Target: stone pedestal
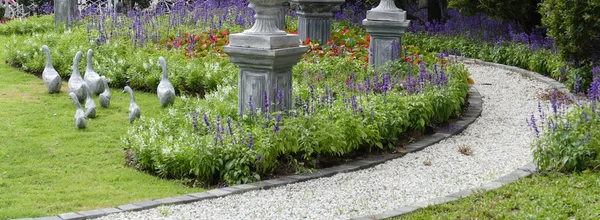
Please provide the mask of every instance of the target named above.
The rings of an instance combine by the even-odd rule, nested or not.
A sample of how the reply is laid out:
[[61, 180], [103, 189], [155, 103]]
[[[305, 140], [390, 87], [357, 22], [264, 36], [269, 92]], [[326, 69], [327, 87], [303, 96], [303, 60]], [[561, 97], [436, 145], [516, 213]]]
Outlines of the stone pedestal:
[[363, 24], [366, 28], [371, 38], [369, 59], [369, 63], [375, 67], [379, 67], [387, 61], [399, 59], [401, 54], [401, 37], [408, 27], [411, 21], [406, 20], [406, 12], [396, 7], [393, 0], [382, 0], [376, 8], [367, 11], [367, 18], [363, 20]]
[[286, 7], [290, 4], [287, 2], [283, 2], [282, 5], [283, 6], [282, 8], [278, 10], [276, 17], [276, 25], [279, 30], [284, 30], [284, 32], [286, 28], [285, 17], [285, 7]]
[[68, 23], [71, 19], [75, 19], [78, 15], [77, 4], [77, 0], [55, 0], [54, 3], [54, 8], [55, 24], [57, 24], [63, 22]]
[[[300, 46], [300, 38], [296, 35], [287, 34], [276, 27], [276, 19], [277, 11], [281, 9], [284, 0], [250, 0], [250, 5], [256, 12], [256, 22], [252, 28], [241, 33], [231, 35], [229, 45], [225, 46], [222, 50], [229, 55], [231, 61], [239, 67], [238, 80], [238, 112], [240, 115], [248, 112], [249, 104], [250, 100], [255, 108], [260, 108], [264, 110], [265, 103], [264, 94], [266, 91], [269, 104], [269, 111], [275, 111], [281, 109], [281, 104], [287, 109], [291, 109], [292, 99], [290, 92], [292, 88], [292, 67], [300, 60], [302, 55], [309, 49], [304, 46]], [[278, 91], [282, 91], [284, 95], [282, 102], [278, 105], [274, 105], [278, 102], [277, 95]]]
[[297, 10], [298, 22], [298, 34], [302, 40], [309, 38], [312, 40], [319, 40], [323, 44], [327, 43], [331, 35], [331, 25], [333, 18], [333, 12], [341, 6], [346, 0], [291, 0], [290, 3], [293, 8]]

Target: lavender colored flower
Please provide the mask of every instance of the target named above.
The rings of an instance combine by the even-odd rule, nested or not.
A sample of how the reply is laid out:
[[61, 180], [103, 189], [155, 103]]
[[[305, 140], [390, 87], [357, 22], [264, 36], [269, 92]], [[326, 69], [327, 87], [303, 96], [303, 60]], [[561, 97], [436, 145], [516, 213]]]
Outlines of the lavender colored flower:
[[229, 135], [233, 135], [232, 125], [232, 121], [231, 117], [228, 116], [227, 119], [227, 123], [228, 127]]
[[282, 119], [282, 114], [280, 113], [276, 116], [275, 121], [275, 125], [273, 131], [276, 132], [280, 130], [280, 127], [279, 126]]
[[250, 132], [248, 135], [248, 146], [250, 149], [254, 149], [254, 143], [253, 139], [254, 137]]
[[255, 109], [254, 105], [252, 101], [252, 95], [250, 95], [249, 98], [248, 106], [249, 106], [250, 115], [254, 115]]
[[264, 104], [264, 108], [263, 112], [268, 112], [269, 110], [270, 103], [269, 100], [267, 91], [263, 91], [263, 98]]
[[208, 118], [208, 116], [205, 112], [204, 114], [204, 119], [205, 125], [210, 129], [208, 130], [212, 130], [212, 128]]

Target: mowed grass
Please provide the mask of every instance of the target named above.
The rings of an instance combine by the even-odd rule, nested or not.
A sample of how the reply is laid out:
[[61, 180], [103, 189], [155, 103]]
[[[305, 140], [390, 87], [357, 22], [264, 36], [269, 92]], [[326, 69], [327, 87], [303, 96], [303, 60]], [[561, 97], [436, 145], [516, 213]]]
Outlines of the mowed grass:
[[473, 195], [448, 203], [428, 207], [407, 215], [394, 218], [392, 219], [600, 219], [600, 172], [587, 172], [572, 174], [553, 173], [548, 175], [536, 175], [531, 178], [525, 178], [492, 191], [486, 192], [479, 192]]
[[[5, 64], [6, 56], [0, 53], [0, 219], [54, 215], [62, 213], [112, 207], [129, 203], [202, 191], [204, 189], [190, 188], [177, 182], [161, 179], [138, 171], [125, 165], [125, 153], [120, 139], [132, 125], [128, 120], [129, 95], [122, 93], [123, 88], [111, 88], [112, 98], [110, 108], [100, 108], [97, 95], [94, 98], [98, 107], [97, 118], [88, 120], [88, 127], [84, 130], [76, 130], [74, 122], [75, 105], [68, 97], [67, 81], [63, 82], [61, 92], [57, 94], [48, 94], [42, 80], [33, 75], [20, 71]], [[136, 92], [135, 96], [143, 116], [152, 117], [167, 109], [161, 109], [156, 94]], [[0, 36], [0, 45], [4, 45], [8, 37]]]

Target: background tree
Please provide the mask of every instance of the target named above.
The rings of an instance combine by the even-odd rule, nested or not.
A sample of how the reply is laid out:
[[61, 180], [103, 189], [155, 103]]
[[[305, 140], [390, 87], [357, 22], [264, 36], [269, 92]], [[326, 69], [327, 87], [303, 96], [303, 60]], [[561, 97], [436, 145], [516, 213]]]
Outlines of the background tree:
[[538, 6], [542, 0], [448, 0], [448, 7], [455, 8], [468, 15], [472, 15], [479, 12], [485, 13], [489, 16], [496, 17], [505, 21], [514, 21], [521, 25], [518, 27], [521, 31], [529, 33], [535, 28], [541, 25], [541, 15], [538, 11]]
[[565, 0], [544, 0], [541, 5], [540, 12], [543, 16], [542, 20], [543, 24], [547, 27], [548, 35], [554, 37], [554, 43], [562, 57], [572, 65], [576, 66], [593, 65], [600, 65], [600, 1]]

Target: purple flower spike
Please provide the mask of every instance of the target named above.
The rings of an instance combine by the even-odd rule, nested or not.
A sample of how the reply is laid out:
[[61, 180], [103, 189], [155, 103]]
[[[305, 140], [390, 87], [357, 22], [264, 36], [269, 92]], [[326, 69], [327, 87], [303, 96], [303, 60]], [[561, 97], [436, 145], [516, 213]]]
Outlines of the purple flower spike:
[[253, 138], [254, 138], [252, 134], [250, 133], [249, 132], [248, 139], [248, 146], [250, 149], [254, 149], [254, 143]]
[[208, 119], [208, 117], [206, 113], [204, 113], [204, 119], [205, 125], [210, 129], [208, 130], [212, 130], [211, 125]]
[[229, 135], [233, 135], [232, 126], [232, 121], [231, 117], [228, 116], [227, 119], [228, 128], [229, 132]]

